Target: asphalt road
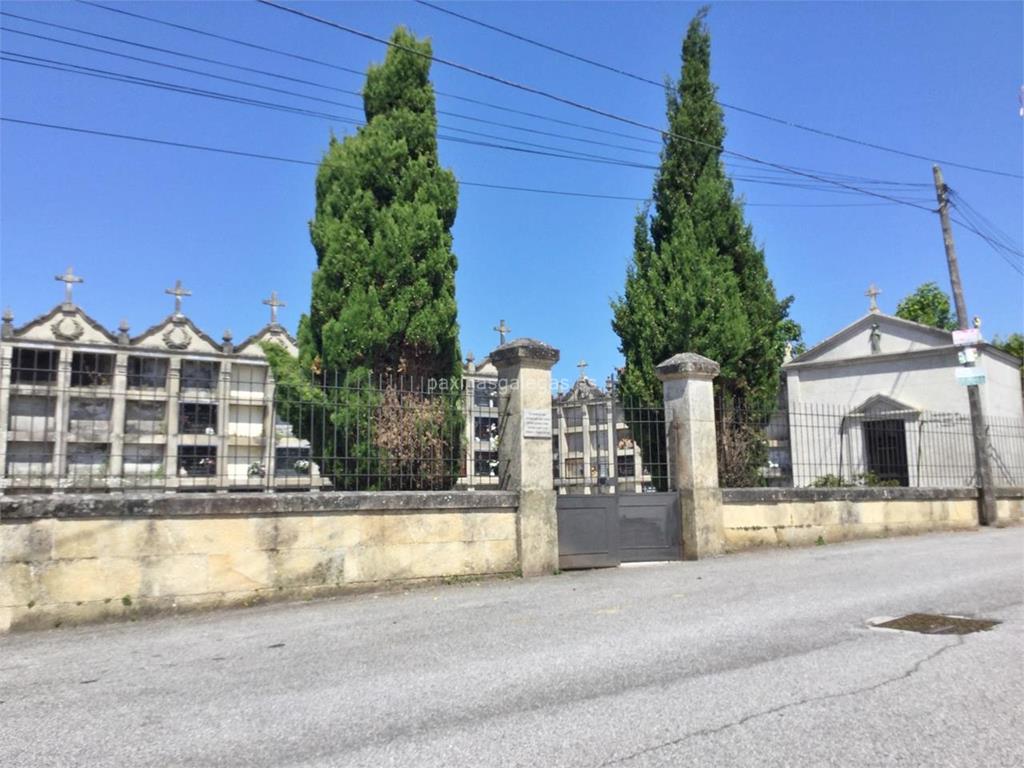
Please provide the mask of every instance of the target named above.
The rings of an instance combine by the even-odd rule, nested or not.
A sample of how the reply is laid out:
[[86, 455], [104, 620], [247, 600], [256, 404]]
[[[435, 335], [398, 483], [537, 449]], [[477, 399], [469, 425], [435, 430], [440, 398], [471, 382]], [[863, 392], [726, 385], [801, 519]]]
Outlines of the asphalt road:
[[[0, 638], [0, 766], [544, 766], [1024, 766], [1024, 527], [753, 553], [706, 561], [569, 573], [543, 579], [490, 581], [106, 626], [21, 634]], [[992, 631], [960, 637], [869, 629], [867, 619], [911, 612], [943, 612], [1002, 620]]]

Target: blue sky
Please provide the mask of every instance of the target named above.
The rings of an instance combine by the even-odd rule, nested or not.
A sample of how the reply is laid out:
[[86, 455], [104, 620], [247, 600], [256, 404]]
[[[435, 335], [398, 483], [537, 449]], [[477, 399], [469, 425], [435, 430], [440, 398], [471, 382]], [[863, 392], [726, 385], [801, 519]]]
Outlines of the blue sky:
[[[63, 294], [52, 276], [72, 264], [88, 281], [75, 292], [84, 309], [112, 328], [124, 317], [136, 333], [167, 315], [174, 305], [162, 292], [180, 278], [194, 293], [185, 311], [213, 336], [230, 327], [238, 339], [258, 329], [268, 318], [261, 301], [275, 288], [288, 303], [280, 317], [291, 329], [308, 306], [310, 277], [315, 261], [306, 226], [314, 208], [314, 168], [86, 136], [5, 123], [0, 128], [0, 299], [21, 324], [52, 307]], [[830, 131], [938, 158], [1021, 174], [1023, 122], [1017, 114], [1024, 56], [1021, 3], [734, 3], [716, 3], [710, 13], [714, 78], [723, 101]], [[573, 378], [581, 356], [599, 381], [620, 362], [608, 301], [622, 289], [637, 202], [552, 196], [463, 186], [454, 233], [462, 349], [483, 357], [498, 341], [491, 328], [504, 318], [517, 335], [536, 337], [562, 349], [557, 376]], [[875, 281], [885, 311], [924, 280], [949, 287], [939, 226], [935, 214], [858, 195], [737, 181], [780, 296], [795, 294], [794, 314], [812, 344], [859, 316], [867, 307], [864, 290]], [[346, 124], [3, 62], [1, 112], [9, 117], [311, 160], [319, 160], [331, 130], [340, 135], [354, 129]], [[399, 23], [433, 39], [434, 54], [654, 125], [664, 125], [664, 98], [660, 89], [563, 58], [412, 3], [320, 3], [297, 6], [386, 38]], [[493, 3], [453, 4], [459, 12], [656, 80], [678, 74], [680, 43], [696, 3]], [[615, 137], [439, 97], [440, 110], [618, 144], [629, 149], [584, 144], [441, 116], [440, 124], [654, 165], [657, 136], [435, 64], [431, 74], [437, 90], [636, 137]], [[384, 46], [253, 3], [151, 3], [115, 6], [362, 70], [384, 56]], [[4, 11], [357, 91], [361, 77], [73, 3], [4, 2]], [[858, 147], [728, 110], [726, 148], [763, 159], [822, 171], [929, 185], [931, 163]], [[441, 158], [460, 180], [643, 198], [651, 194], [652, 170], [528, 155], [442, 141]], [[982, 316], [987, 337], [1024, 328], [1021, 277], [976, 235], [955, 229], [969, 312]], [[170, 70], [6, 32], [0, 38], [4, 50], [360, 118], [359, 111]], [[1024, 237], [1022, 180], [945, 166], [946, 182], [1020, 245]], [[5, 27], [142, 56], [359, 106], [357, 98], [1, 17]], [[902, 187], [900, 196], [934, 208], [934, 191]], [[788, 177], [740, 168], [741, 176]]]

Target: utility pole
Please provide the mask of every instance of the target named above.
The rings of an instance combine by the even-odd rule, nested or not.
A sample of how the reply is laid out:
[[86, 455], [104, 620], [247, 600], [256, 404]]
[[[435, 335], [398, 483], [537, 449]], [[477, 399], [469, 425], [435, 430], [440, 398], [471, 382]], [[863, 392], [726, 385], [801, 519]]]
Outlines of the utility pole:
[[[988, 438], [978, 385], [972, 384], [967, 387], [977, 474], [979, 482], [979, 524], [984, 525], [996, 525], [997, 509]], [[939, 208], [938, 209], [958, 323], [961, 330], [968, 330], [970, 324], [963, 293], [955, 247], [949, 217], [948, 189], [944, 183], [941, 168], [933, 164], [933, 174]], [[968, 359], [967, 366], [974, 366], [973, 362]]]

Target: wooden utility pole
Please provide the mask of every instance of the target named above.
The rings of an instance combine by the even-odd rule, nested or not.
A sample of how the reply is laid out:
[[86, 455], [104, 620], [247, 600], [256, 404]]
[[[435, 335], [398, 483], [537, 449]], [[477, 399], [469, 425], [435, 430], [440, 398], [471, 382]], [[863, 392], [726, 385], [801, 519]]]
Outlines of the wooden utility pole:
[[[979, 491], [979, 524], [984, 525], [996, 525], [997, 509], [988, 438], [978, 385], [972, 384], [967, 387]], [[948, 189], [944, 183], [941, 168], [934, 164], [933, 172], [946, 255], [959, 328], [965, 331], [971, 326], [965, 303], [955, 247], [949, 217]], [[968, 361], [965, 365], [974, 366], [974, 362]]]

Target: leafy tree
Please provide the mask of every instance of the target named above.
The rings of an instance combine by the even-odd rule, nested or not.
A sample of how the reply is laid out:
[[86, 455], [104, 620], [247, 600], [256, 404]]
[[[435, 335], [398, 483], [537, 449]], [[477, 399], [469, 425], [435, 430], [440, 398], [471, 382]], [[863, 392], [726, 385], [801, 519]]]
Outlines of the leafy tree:
[[992, 339], [992, 344], [998, 348], [1016, 357], [1020, 362], [1020, 370], [1022, 385], [1024, 385], [1024, 334], [1014, 332], [1010, 334], [1005, 340], [1001, 340], [998, 336]]
[[[767, 272], [763, 251], [755, 242], [721, 158], [726, 128], [710, 74], [710, 40], [704, 7], [692, 19], [683, 42], [680, 81], [666, 83], [668, 129], [663, 142], [660, 167], [654, 184], [653, 205], [638, 212], [635, 222], [633, 262], [628, 266], [624, 294], [612, 302], [614, 327], [626, 362], [618, 387], [622, 395], [658, 407], [663, 396], [654, 369], [659, 362], [680, 351], [696, 352], [718, 361], [722, 369], [715, 388], [720, 399], [734, 407], [734, 419], [765, 417], [775, 404], [786, 341], [799, 341], [800, 327], [788, 317], [792, 297], [779, 301]], [[751, 456], [762, 453], [759, 447], [747, 453]]]
[[[326, 426], [295, 425], [314, 446], [314, 455], [338, 459], [323, 471], [340, 479], [356, 473], [365, 477], [397, 472], [412, 477], [430, 477], [429, 488], [438, 485], [436, 467], [425, 473], [413, 455], [424, 449], [431, 462], [443, 455], [457, 455], [460, 421], [457, 390], [461, 372], [455, 292], [456, 258], [452, 251], [451, 229], [456, 216], [458, 189], [454, 174], [438, 165], [434, 92], [429, 79], [431, 44], [398, 27], [383, 64], [369, 67], [363, 93], [365, 125], [340, 141], [332, 136], [316, 177], [316, 208], [309, 230], [317, 258], [310, 312], [299, 320], [299, 369], [313, 380], [320, 395], [308, 390], [282, 355], [270, 357], [283, 397], [294, 396], [293, 406], [310, 398], [320, 398], [329, 414]], [[417, 390], [426, 381], [443, 381], [449, 405], [438, 413]], [[399, 451], [396, 435], [404, 430], [391, 411], [406, 415], [408, 438]], [[386, 382], [384, 394], [367, 382]]]
[[952, 313], [950, 300], [947, 294], [934, 282], [928, 282], [921, 285], [911, 294], [902, 299], [897, 306], [895, 316], [944, 330], [954, 330], [959, 327]]

